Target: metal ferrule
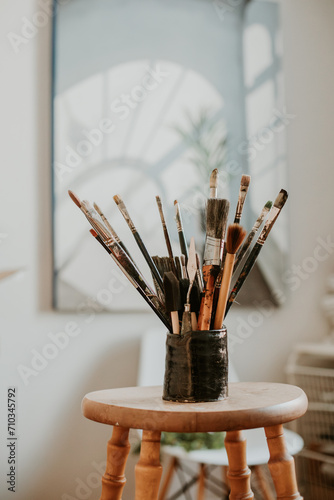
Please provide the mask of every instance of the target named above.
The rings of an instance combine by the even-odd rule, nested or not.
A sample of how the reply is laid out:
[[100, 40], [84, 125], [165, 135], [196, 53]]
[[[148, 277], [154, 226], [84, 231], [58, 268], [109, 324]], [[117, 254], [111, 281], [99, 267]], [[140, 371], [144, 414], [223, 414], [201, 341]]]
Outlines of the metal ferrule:
[[119, 237], [115, 231], [110, 224], [108, 220], [102, 212], [100, 215], [105, 225], [108, 229], [112, 235], [118, 243], [121, 241]]
[[268, 236], [271, 229], [274, 223], [280, 212], [280, 209], [274, 206], [271, 210], [270, 213], [269, 217], [264, 226], [257, 241], [260, 245], [263, 245], [265, 241]]
[[223, 246], [223, 240], [207, 236], [205, 244], [204, 261], [204, 265], [214, 265], [219, 266], [221, 261]]
[[125, 205], [123, 201], [121, 201], [118, 203], [118, 207], [126, 221], [128, 225], [132, 232], [133, 233], [137, 232], [136, 231], [136, 229], [131, 218], [130, 217]]
[[102, 239], [105, 243], [105, 240], [109, 239], [111, 235], [110, 234], [103, 224], [99, 221], [93, 216], [86, 212], [84, 212], [87, 219], [93, 228], [98, 234]]
[[210, 191], [210, 198], [217, 198], [217, 193], [218, 191], [216, 187], [214, 187], [212, 188], [211, 186]]
[[182, 224], [179, 212], [177, 212], [175, 217], [177, 228], [178, 233], [183, 231]]

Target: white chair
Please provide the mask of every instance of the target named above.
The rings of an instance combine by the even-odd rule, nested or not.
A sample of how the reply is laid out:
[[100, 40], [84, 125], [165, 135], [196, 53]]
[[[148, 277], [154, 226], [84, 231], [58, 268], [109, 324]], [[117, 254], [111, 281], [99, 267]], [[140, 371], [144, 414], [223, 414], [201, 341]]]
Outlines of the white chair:
[[[170, 458], [170, 464], [160, 491], [159, 500], [165, 500], [174, 472], [182, 471], [182, 475], [186, 472], [190, 479], [184, 479], [180, 489], [171, 496], [170, 500], [178, 498], [183, 494], [190, 500], [189, 490], [192, 485], [198, 482], [197, 500], [204, 500], [204, 492], [206, 487], [221, 498], [228, 498], [229, 489], [226, 475], [228, 460], [225, 448], [214, 450], [202, 450], [187, 452], [181, 447], [175, 446], [162, 446], [162, 453]], [[165, 334], [160, 331], [153, 330], [146, 333], [143, 338], [141, 344], [138, 379], [138, 386], [162, 385], [164, 374], [165, 350]], [[247, 441], [247, 462], [256, 479], [257, 489], [264, 500], [275, 500], [267, 476], [262, 466], [268, 463], [269, 455], [264, 428], [243, 431]], [[304, 445], [303, 439], [295, 432], [285, 429], [286, 442], [289, 453], [293, 456], [300, 452]], [[239, 381], [232, 363], [230, 361], [229, 370], [229, 382]], [[212, 475], [212, 468], [222, 467], [222, 482]], [[198, 464], [199, 470], [194, 476], [191, 469], [184, 464], [187, 463]]]

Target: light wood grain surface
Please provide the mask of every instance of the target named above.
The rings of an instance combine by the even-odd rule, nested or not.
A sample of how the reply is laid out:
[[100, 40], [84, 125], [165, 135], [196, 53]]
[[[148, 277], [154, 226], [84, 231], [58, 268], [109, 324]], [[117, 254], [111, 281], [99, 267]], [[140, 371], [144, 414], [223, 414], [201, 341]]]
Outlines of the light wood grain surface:
[[139, 387], [112, 389], [88, 393], [83, 400], [82, 405], [83, 416], [97, 422], [129, 428], [135, 428], [153, 431], [182, 432], [210, 432], [239, 430], [271, 426], [288, 422], [298, 418], [307, 411], [307, 398], [304, 392], [298, 387], [285, 384], [280, 384], [256, 382], [229, 383], [229, 396], [226, 400], [212, 403], [179, 403], [162, 401], [162, 387]]

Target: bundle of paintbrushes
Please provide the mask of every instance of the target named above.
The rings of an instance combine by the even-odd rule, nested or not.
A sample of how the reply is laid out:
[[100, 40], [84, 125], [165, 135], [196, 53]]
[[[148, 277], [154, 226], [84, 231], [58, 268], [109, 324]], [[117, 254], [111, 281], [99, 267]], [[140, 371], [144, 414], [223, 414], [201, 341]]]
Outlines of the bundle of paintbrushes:
[[[222, 328], [224, 319], [254, 265], [259, 254], [288, 196], [285, 190], [280, 191], [274, 203], [267, 202], [246, 238], [246, 232], [240, 224], [243, 209], [251, 178], [247, 175], [242, 175], [237, 205], [233, 221], [229, 226], [228, 221], [230, 204], [228, 200], [217, 198], [218, 172], [215, 168], [210, 177], [210, 193], [206, 209], [206, 237], [202, 266], [195, 248], [195, 241], [192, 237], [188, 248], [181, 216], [181, 208], [177, 201], [174, 202], [176, 226], [180, 247], [180, 256], [174, 256], [160, 196], [156, 197], [157, 206], [160, 216], [168, 257], [151, 256], [145, 245], [123, 201], [119, 195], [114, 196], [114, 200], [129, 227], [152, 274], [154, 289], [147, 282], [126, 247], [96, 203], [92, 206], [86, 201], [82, 201], [69, 190], [70, 197], [85, 215], [92, 227], [91, 233], [110, 255], [117, 265], [168, 329], [176, 335], [197, 330], [202, 331]], [[264, 225], [255, 243], [255, 235]]]

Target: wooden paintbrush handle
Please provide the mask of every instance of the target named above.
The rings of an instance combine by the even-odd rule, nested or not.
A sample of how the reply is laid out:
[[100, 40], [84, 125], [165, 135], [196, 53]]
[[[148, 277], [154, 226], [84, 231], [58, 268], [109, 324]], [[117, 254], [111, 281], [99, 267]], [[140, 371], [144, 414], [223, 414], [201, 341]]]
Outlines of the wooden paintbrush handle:
[[172, 326], [172, 330], [173, 334], [179, 334], [180, 332], [180, 327], [178, 311], [172, 311], [171, 314]]
[[204, 296], [202, 299], [199, 313], [198, 324], [197, 326], [198, 330], [209, 330], [210, 328], [212, 310], [213, 304], [213, 300], [214, 288], [218, 270], [213, 266], [203, 266], [203, 277], [205, 285], [204, 290]]
[[143, 242], [138, 232], [136, 231], [137, 232], [133, 232], [133, 234], [138, 245], [152, 273], [161, 289], [163, 289], [163, 282], [159, 272], [154, 263]]
[[214, 324], [214, 329], [221, 329], [223, 325], [224, 315], [226, 307], [231, 280], [233, 271], [233, 267], [235, 256], [236, 255], [227, 253], [225, 261], [223, 275], [218, 300], [215, 317]]
[[231, 292], [227, 303], [225, 317], [231, 306], [235, 300], [243, 284], [248, 276], [254, 265], [256, 261], [257, 257], [259, 253], [262, 248], [262, 244], [256, 243], [252, 250], [241, 271], [237, 281]]
[[253, 229], [252, 229], [249, 234], [245, 241], [241, 247], [240, 250], [237, 254], [234, 265], [233, 271], [234, 273], [242, 260], [246, 252], [250, 246], [253, 239], [256, 233], [257, 232]]

